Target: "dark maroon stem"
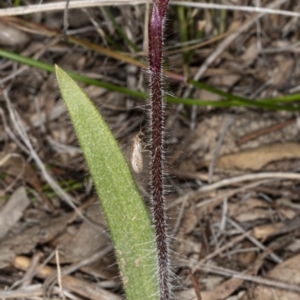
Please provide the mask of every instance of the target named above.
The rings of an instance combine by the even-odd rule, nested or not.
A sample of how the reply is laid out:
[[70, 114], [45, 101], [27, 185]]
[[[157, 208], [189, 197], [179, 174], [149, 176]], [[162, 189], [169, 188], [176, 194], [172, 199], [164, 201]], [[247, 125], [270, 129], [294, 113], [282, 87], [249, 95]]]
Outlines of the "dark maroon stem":
[[163, 33], [163, 24], [168, 4], [168, 0], [153, 0], [153, 5], [149, 22], [149, 65], [150, 73], [151, 95], [151, 178], [152, 200], [152, 211], [155, 230], [158, 253], [160, 300], [168, 300], [170, 297], [169, 266], [168, 243], [166, 228], [166, 220], [163, 179], [164, 166], [163, 147], [163, 115], [164, 111], [162, 77], [162, 55]]

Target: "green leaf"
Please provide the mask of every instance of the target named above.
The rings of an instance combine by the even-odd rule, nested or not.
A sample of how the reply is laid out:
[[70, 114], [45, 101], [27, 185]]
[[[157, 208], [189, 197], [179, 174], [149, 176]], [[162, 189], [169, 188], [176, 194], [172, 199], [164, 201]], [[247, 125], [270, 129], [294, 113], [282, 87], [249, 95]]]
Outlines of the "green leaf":
[[92, 177], [108, 224], [127, 298], [131, 300], [152, 299], [158, 300], [157, 262], [154, 235], [148, 213], [123, 155], [116, 141], [107, 125], [91, 101], [72, 79], [63, 70], [56, 66], [56, 74], [61, 93], [64, 100], [77, 135], [79, 142]]

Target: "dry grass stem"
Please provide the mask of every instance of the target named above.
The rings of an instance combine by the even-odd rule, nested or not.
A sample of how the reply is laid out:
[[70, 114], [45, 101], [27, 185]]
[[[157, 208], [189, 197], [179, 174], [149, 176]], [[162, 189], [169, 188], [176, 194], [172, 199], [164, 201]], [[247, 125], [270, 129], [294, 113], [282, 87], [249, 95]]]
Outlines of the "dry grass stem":
[[206, 185], [198, 189], [199, 192], [207, 192], [215, 190], [224, 187], [232, 185], [235, 185], [242, 182], [249, 181], [266, 179], [279, 180], [300, 180], [300, 174], [295, 172], [295, 173], [270, 172], [269, 172], [265, 172], [267, 173], [257, 173], [247, 174], [231, 178], [221, 180], [212, 184], [208, 185]]
[[[283, 282], [278, 281], [264, 278], [257, 276], [253, 276], [238, 272], [228, 269], [215, 266], [207, 265], [201, 265], [199, 269], [199, 270], [228, 277], [242, 279], [251, 282], [253, 282], [277, 288], [282, 289], [298, 292], [300, 293], [300, 288], [298, 285], [290, 284]], [[183, 263], [188, 264], [191, 263], [185, 259], [181, 259], [179, 260]]]
[[61, 296], [63, 300], [65, 300], [65, 297], [62, 284], [62, 277], [60, 264], [59, 257], [59, 252], [57, 248], [55, 251], [56, 262], [57, 272], [58, 284], [60, 295]]
[[[219, 4], [201, 3], [185, 1], [170, 1], [171, 5], [206, 9], [227, 10], [231, 10], [249, 12], [255, 13], [272, 14], [294, 17], [299, 17], [300, 13], [296, 12], [281, 10], [274, 9], [271, 7], [275, 7], [286, 2], [286, 0], [282, 0], [277, 2], [269, 8], [254, 6], [249, 6], [227, 5]], [[56, 11], [64, 10], [66, 6], [66, 2], [64, 1], [59, 2], [40, 4], [8, 8], [4, 9], [0, 9], [0, 16], [12, 16], [28, 14], [41, 12]], [[94, 7], [101, 6], [107, 6], [111, 5], [111, 1], [107, 0], [79, 0], [75, 1], [71, 1], [68, 8], [70, 9]], [[151, 0], [117, 0], [113, 2], [114, 6], [129, 5], [135, 5], [151, 3]]]
[[61, 198], [63, 200], [71, 207], [76, 211], [78, 215], [84, 219], [87, 219], [83, 215], [81, 211], [75, 206], [74, 201], [57, 183], [49, 173], [46, 168], [46, 167], [34, 149], [26, 132], [22, 124], [20, 117], [16, 111], [13, 107], [9, 98], [7, 88], [4, 92], [4, 97], [6, 101], [12, 123], [14, 124], [16, 130], [24, 143], [30, 152], [31, 156], [39, 167], [45, 179], [48, 183], [53, 189]]

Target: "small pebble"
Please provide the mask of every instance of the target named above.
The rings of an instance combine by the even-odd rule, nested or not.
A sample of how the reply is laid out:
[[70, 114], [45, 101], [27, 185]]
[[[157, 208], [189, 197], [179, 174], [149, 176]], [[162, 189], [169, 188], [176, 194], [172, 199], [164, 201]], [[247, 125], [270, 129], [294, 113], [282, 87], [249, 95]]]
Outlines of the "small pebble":
[[26, 33], [6, 24], [0, 22], [0, 45], [7, 47], [16, 47], [21, 48], [25, 46], [29, 41], [29, 37]]

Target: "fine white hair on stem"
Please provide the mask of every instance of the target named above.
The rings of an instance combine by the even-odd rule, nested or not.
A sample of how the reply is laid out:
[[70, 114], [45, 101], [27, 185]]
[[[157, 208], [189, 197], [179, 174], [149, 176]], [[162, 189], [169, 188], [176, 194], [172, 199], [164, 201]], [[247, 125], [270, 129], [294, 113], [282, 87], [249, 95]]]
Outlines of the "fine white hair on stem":
[[[170, 1], [171, 6], [172, 5], [189, 7], [206, 9], [227, 10], [231, 10], [249, 12], [253, 12], [269, 14], [274, 14], [293, 17], [300, 17], [300, 13], [298, 12], [283, 10], [262, 7], [252, 6], [247, 6], [229, 5], [206, 3], [201, 3], [186, 1]], [[29, 14], [33, 13], [42, 12], [64, 10], [66, 6], [66, 1], [60, 1], [62, 2], [57, 2], [16, 7], [0, 9], [0, 16], [8, 16]], [[76, 1], [71, 1], [69, 5], [69, 9], [82, 8], [94, 7], [99, 6], [105, 6], [112, 5], [112, 0], [78, 0]], [[114, 6], [130, 5], [134, 5], [151, 3], [151, 0], [117, 0], [113, 2]], [[287, 0], [282, 0], [279, 4], [287, 2]]]

